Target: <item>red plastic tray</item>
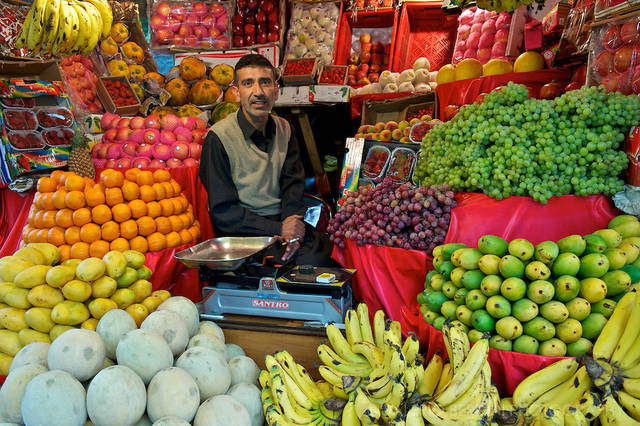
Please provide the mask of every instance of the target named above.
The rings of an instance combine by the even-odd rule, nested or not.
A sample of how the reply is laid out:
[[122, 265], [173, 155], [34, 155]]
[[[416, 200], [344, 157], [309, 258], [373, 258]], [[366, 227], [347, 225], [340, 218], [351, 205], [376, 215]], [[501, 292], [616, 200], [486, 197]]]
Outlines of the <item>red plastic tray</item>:
[[443, 13], [441, 1], [429, 2], [405, 2], [403, 5], [396, 36], [396, 46], [401, 46], [394, 53], [391, 59], [391, 71], [400, 72], [405, 69], [412, 67], [415, 60], [419, 57], [425, 56], [430, 62], [432, 71], [437, 70], [442, 66], [451, 62], [455, 45], [458, 14], [451, 15]]
[[333, 65], [347, 65], [351, 50], [352, 28], [380, 28], [393, 27], [393, 32], [391, 42], [389, 65], [393, 61], [397, 35], [396, 33], [397, 29], [398, 15], [397, 10], [395, 8], [375, 11], [357, 11], [354, 15], [354, 12], [343, 12], [339, 21], [335, 45], [333, 61]]

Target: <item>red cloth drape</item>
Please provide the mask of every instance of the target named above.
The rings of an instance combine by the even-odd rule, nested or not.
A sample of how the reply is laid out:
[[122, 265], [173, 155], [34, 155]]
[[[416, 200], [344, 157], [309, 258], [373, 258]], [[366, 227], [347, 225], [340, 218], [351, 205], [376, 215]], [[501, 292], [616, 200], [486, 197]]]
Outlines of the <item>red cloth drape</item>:
[[[174, 258], [174, 254], [191, 245], [188, 244], [158, 252], [146, 253], [146, 265], [152, 269], [153, 273], [151, 280], [154, 290], [161, 289], [167, 289], [175, 295], [180, 295], [188, 297], [196, 303], [202, 299], [197, 269], [188, 269]], [[23, 195], [7, 189], [0, 189], [0, 198], [2, 202], [0, 212], [0, 257], [9, 255], [17, 249], [21, 239], [21, 232], [23, 227], [27, 222], [28, 211], [32, 203], [35, 190]], [[214, 237], [213, 228], [208, 211], [208, 199], [206, 191], [199, 178], [197, 167], [181, 167], [183, 168], [168, 169], [174, 179], [181, 185], [184, 195], [193, 207], [195, 218], [201, 222], [201, 242]], [[99, 175], [101, 170], [97, 170], [95, 174]]]
[[571, 76], [570, 70], [539, 70], [541, 71], [513, 73], [467, 79], [438, 85], [436, 91], [438, 100], [440, 115], [440, 119], [444, 120], [444, 110], [447, 105], [456, 105], [460, 106], [472, 103], [480, 93], [487, 93], [499, 86], [505, 85], [510, 81], [527, 85], [533, 89], [536, 96], [542, 86], [552, 81], [563, 83], [568, 83]]

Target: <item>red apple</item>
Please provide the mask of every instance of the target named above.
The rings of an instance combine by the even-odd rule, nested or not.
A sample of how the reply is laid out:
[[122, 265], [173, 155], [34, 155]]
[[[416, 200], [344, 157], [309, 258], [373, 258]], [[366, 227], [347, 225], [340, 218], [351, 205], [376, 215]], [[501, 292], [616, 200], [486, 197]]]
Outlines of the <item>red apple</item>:
[[114, 159], [110, 159], [106, 161], [104, 165], [104, 168], [115, 168], [116, 166], [116, 160]]
[[357, 81], [362, 80], [360, 79], [366, 78], [367, 74], [365, 71], [359, 70], [355, 73], [355, 75], [354, 76], [356, 80]]
[[167, 44], [172, 40], [173, 36], [172, 32], [168, 29], [164, 28], [162, 28], [157, 31], [156, 30], [155, 39], [158, 44]]
[[239, 25], [233, 24], [232, 27], [232, 32], [233, 36], [243, 36], [244, 34], [244, 30], [243, 25]]
[[117, 129], [116, 141], [126, 142], [128, 139], [131, 133], [132, 132], [130, 128], [126, 127], [127, 128], [122, 127]]
[[165, 168], [166, 164], [164, 161], [157, 159], [153, 158], [149, 163], [147, 167], [152, 168]]
[[244, 40], [243, 36], [238, 35], [234, 35], [233, 38], [233, 43], [234, 47], [243, 47], [244, 45]]
[[206, 3], [202, 2], [194, 2], [196, 3], [192, 3], [192, 13], [193, 13], [198, 16], [202, 16], [206, 14], [209, 10], [209, 9]]
[[102, 138], [102, 142], [105, 143], [111, 143], [115, 142], [117, 134], [117, 130], [114, 128], [110, 128], [112, 129], [108, 129], [103, 135]]
[[222, 33], [227, 31], [228, 21], [229, 21], [228, 16], [227, 14], [223, 14], [217, 18], [217, 20], [215, 24], [215, 27]]
[[171, 32], [174, 33], [178, 32], [179, 29], [182, 24], [180, 20], [173, 16], [171, 16], [167, 18], [167, 23]]
[[131, 167], [136, 168], [146, 168], [150, 167], [150, 165], [151, 161], [146, 157], [137, 157], [132, 161], [131, 166]]
[[577, 68], [576, 69], [573, 73], [571, 80], [573, 82], [577, 82], [583, 85], [586, 83], [586, 74], [587, 68], [586, 64], [584, 64]]
[[110, 144], [106, 143], [102, 143], [104, 144], [99, 144], [101, 145], [98, 150], [97, 157], [102, 159], [106, 159], [107, 158], [107, 154]]
[[272, 42], [277, 42], [279, 39], [279, 33], [275, 32], [269, 32], [267, 37], [269, 42], [274, 43]]
[[147, 144], [139, 144], [137, 148], [137, 156], [142, 156], [150, 158], [152, 157], [152, 149], [153, 145]]
[[202, 146], [200, 144], [193, 142], [188, 145], [189, 147], [189, 155], [190, 157], [195, 159], [199, 159], [201, 155]]
[[256, 33], [257, 35], [264, 34], [266, 39], [267, 31], [267, 24], [265, 23], [257, 23], [256, 26]]
[[192, 27], [194, 27], [200, 24], [201, 17], [195, 14], [191, 13], [187, 15], [185, 21], [184, 19], [184, 23]]
[[271, 12], [274, 8], [274, 5], [272, 1], [267, 1], [264, 1], [259, 5], [260, 9], [261, 10], [265, 12], [267, 14]]
[[227, 12], [223, 4], [218, 2], [213, 2], [210, 7], [210, 12], [214, 15], [212, 16], [217, 17], [220, 15]]
[[185, 45], [184, 37], [181, 36], [177, 34], [176, 33], [173, 37], [172, 42], [170, 42], [174, 45], [179, 46]]
[[268, 13], [268, 21], [271, 22], [275, 22], [279, 21], [279, 10], [276, 8], [275, 8], [269, 12]]
[[371, 54], [369, 53], [361, 53], [359, 57], [361, 63], [369, 63], [371, 59]]
[[272, 32], [276, 33], [279, 32], [280, 28], [280, 23], [276, 21], [270, 21], [269, 24], [269, 31]]
[[186, 24], [182, 24], [179, 29], [178, 32], [178, 34], [186, 39], [186, 37], [191, 35], [193, 34], [193, 30], [191, 26]]
[[356, 84], [359, 86], [363, 86], [371, 83], [371, 82], [368, 78], [364, 77], [365, 78], [358, 79]]
[[582, 84], [576, 81], [573, 81], [565, 86], [564, 91], [566, 92], [579, 89], [582, 87]]
[[258, 1], [256, 0], [247, 0], [247, 8], [251, 10], [256, 9], [258, 4]]
[[380, 73], [381, 71], [381, 65], [379, 64], [375, 64], [374, 62], [369, 68], [369, 72], [374, 73]]
[[385, 56], [382, 54], [379, 53], [375, 53], [371, 55], [371, 62], [374, 64], [382, 65], [384, 62]]
[[157, 31], [160, 28], [167, 26], [167, 20], [166, 16], [160, 15], [153, 15], [150, 20], [150, 25], [152, 29]]
[[190, 36], [185, 37], [185, 45], [190, 46], [196, 46], [199, 44], [199, 40], [196, 36], [192, 35], [188, 35]]
[[132, 142], [128, 142], [122, 145], [122, 153], [130, 157], [135, 157], [137, 154], [137, 150], [138, 144]]
[[229, 44], [229, 40], [227, 36], [224, 35], [219, 37], [214, 41], [214, 48], [217, 49], [227, 49], [230, 47]]
[[156, 13], [165, 17], [169, 16], [171, 12], [171, 7], [169, 3], [165, 2], [161, 2], [157, 4], [156, 9]]
[[234, 15], [231, 20], [233, 25], [238, 25], [242, 26], [244, 23], [243, 17], [239, 15]]
[[199, 166], [199, 162], [195, 159], [190, 157], [188, 158], [187, 158], [183, 161], [182, 165], [186, 167], [197, 167]]
[[369, 65], [365, 63], [363, 63], [358, 66], [358, 71], [360, 71], [366, 74], [369, 72]]
[[203, 143], [203, 139], [206, 132], [203, 130], [197, 129], [193, 129], [192, 132], [193, 142], [196, 143], [201, 144]]
[[264, 44], [268, 42], [268, 38], [267, 34], [263, 32], [259, 32], [257, 36], [256, 37], [256, 42], [259, 44]]
[[144, 122], [144, 126], [145, 128], [149, 128], [160, 129], [161, 125], [160, 120], [158, 116], [154, 114], [151, 114], [145, 118]]
[[116, 162], [116, 168], [131, 168], [132, 158], [128, 157], [120, 157]]
[[251, 34], [251, 35], [255, 34], [255, 25], [251, 24], [246, 24], [243, 29], [244, 29], [244, 34], [247, 35]]
[[215, 24], [215, 18], [210, 14], [208, 14], [201, 18], [199, 23], [209, 29]]
[[384, 53], [384, 47], [382, 43], [378, 42], [373, 42], [372, 48], [371, 51], [373, 53]]
[[355, 64], [351, 64], [347, 66], [347, 74], [350, 75], [355, 75], [355, 74], [358, 70], [358, 66], [354, 65]]
[[368, 79], [373, 83], [378, 82], [379, 78], [379, 74], [375, 72], [370, 72], [367, 76]]
[[350, 86], [355, 86], [357, 82], [355, 75], [348, 75], [347, 80], [347, 84]]
[[558, 83], [549, 83], [542, 86], [538, 94], [538, 98], [543, 99], [553, 99], [558, 96], [560, 96], [563, 92], [563, 88], [562, 84]]
[[361, 52], [366, 53], [371, 53], [372, 49], [372, 43], [361, 43]]
[[210, 37], [215, 40], [216, 39], [220, 36], [221, 33], [219, 29], [215, 27], [211, 27], [209, 30], [209, 37]]
[[132, 129], [141, 129], [145, 127], [144, 122], [145, 121], [144, 117], [135, 116], [137, 117], [133, 117], [130, 121], [129, 127]]
[[256, 13], [256, 22], [259, 23], [266, 23], [267, 19], [267, 16], [265, 12], [261, 10]]
[[246, 46], [250, 46], [255, 44], [255, 36], [252, 34], [245, 34], [244, 39], [244, 45]]
[[200, 39], [204, 39], [208, 37], [209, 33], [208, 29], [203, 25], [199, 25], [194, 28], [194, 35]]
[[357, 55], [352, 55], [351, 57], [350, 55], [348, 62], [349, 64], [358, 65], [360, 61], [360, 57]]
[[370, 43], [371, 41], [371, 35], [367, 33], [363, 33], [360, 37], [359, 39], [360, 43]]
[[177, 168], [182, 166], [182, 161], [179, 159], [174, 158], [170, 158], [170, 159], [166, 161], [166, 166], [169, 168]]

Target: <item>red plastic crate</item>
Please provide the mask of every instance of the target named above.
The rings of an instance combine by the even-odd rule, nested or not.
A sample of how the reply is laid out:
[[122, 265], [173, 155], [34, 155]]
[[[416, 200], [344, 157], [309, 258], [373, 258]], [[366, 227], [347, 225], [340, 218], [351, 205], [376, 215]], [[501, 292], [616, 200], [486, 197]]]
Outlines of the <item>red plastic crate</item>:
[[437, 70], [442, 66], [451, 62], [456, 40], [457, 21], [458, 15], [445, 14], [442, 9], [442, 2], [405, 2], [403, 5], [395, 42], [397, 47], [391, 61], [391, 71], [400, 72], [405, 69], [412, 67], [415, 60], [419, 57], [425, 56], [430, 62], [432, 71]]
[[396, 45], [398, 14], [395, 8], [372, 11], [343, 12], [338, 23], [338, 27], [333, 60], [333, 65], [347, 65], [351, 52], [351, 40], [353, 28], [380, 28], [393, 27], [393, 32], [391, 42], [389, 64], [391, 65], [394, 55], [395, 45]]

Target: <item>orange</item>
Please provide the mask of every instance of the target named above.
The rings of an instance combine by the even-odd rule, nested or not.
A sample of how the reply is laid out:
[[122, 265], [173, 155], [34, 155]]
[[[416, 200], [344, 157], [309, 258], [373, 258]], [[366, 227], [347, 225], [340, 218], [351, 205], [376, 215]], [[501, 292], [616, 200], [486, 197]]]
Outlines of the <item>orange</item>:
[[175, 179], [171, 179], [171, 181], [170, 182], [174, 189], [174, 194], [177, 195], [182, 193], [182, 189], [180, 185]]
[[74, 211], [72, 216], [74, 225], [80, 227], [86, 224], [91, 222], [92, 217], [91, 212], [88, 208], [85, 207]]
[[174, 214], [180, 214], [184, 211], [184, 207], [182, 202], [181, 202], [179, 197], [175, 197], [171, 199], [171, 201], [174, 206]]
[[55, 209], [63, 209], [66, 207], [65, 198], [68, 192], [64, 189], [59, 189], [53, 194], [52, 201], [53, 205]]
[[160, 217], [155, 218], [157, 232], [159, 232], [163, 234], [166, 234], [172, 231], [171, 223], [169, 219], [168, 218], [164, 216], [160, 216]]
[[65, 243], [65, 230], [62, 228], [54, 226], [48, 230], [47, 238], [47, 242], [56, 246], [59, 246]]
[[43, 243], [49, 242], [48, 241], [48, 229], [41, 229], [37, 230], [35, 235], [34, 242]]
[[106, 204], [112, 207], [119, 203], [123, 203], [124, 200], [123, 195], [121, 189], [116, 187], [117, 188], [110, 188], [106, 189], [105, 193], [106, 195]]
[[179, 215], [178, 216], [183, 224], [184, 229], [186, 229], [191, 226], [193, 222], [192, 221], [186, 213], [184, 213]]
[[70, 258], [79, 259], [85, 259], [89, 257], [89, 244], [85, 242], [77, 242], [71, 246], [70, 251]]
[[155, 232], [157, 227], [154, 219], [149, 216], [144, 216], [136, 220], [136, 222], [138, 229], [138, 234], [145, 237]]
[[200, 234], [200, 233], [199, 229], [195, 226], [191, 226], [193, 227], [188, 228], [188, 230], [191, 234], [193, 238], [193, 241], [195, 241], [199, 238]]
[[182, 240], [178, 232], [170, 232], [170, 233], [166, 235], [166, 242], [167, 248], [172, 248], [180, 245]]
[[175, 196], [173, 186], [168, 182], [162, 182], [161, 184], [165, 191], [166, 195], [167, 198], [171, 198]]
[[22, 241], [29, 242], [28, 239], [28, 237], [29, 233], [35, 228], [33, 228], [29, 225], [25, 225], [22, 230], [21, 236], [22, 240]]
[[39, 229], [35, 228], [34, 228], [30, 230], [28, 236], [28, 240], [26, 240], [30, 243], [35, 242], [37, 242], [37, 234], [39, 231]]
[[139, 198], [140, 192], [138, 185], [134, 182], [128, 181], [124, 181], [122, 188], [122, 192], [125, 200], [130, 201]]
[[96, 257], [101, 258], [110, 251], [110, 245], [107, 241], [101, 240], [96, 240], [90, 244], [89, 249], [89, 253], [91, 257]]
[[56, 225], [63, 228], [67, 228], [73, 225], [73, 211], [67, 208], [59, 210], [56, 214], [55, 219]]
[[41, 199], [42, 207], [45, 210], [53, 210], [56, 208], [53, 203], [53, 197], [55, 193], [45, 193], [41, 195]]
[[158, 232], [148, 235], [147, 239], [149, 251], [153, 252], [158, 251], [165, 249], [167, 244], [166, 239], [164, 235]]
[[83, 177], [85, 184], [84, 189], [89, 188], [95, 185], [95, 181], [92, 179], [88, 177]]
[[96, 186], [85, 188], [85, 196], [86, 204], [91, 207], [94, 207], [100, 204], [105, 204], [105, 195], [104, 191]]
[[201, 226], [199, 221], [197, 220], [195, 220], [194, 225], [195, 226], [200, 230]]
[[65, 197], [65, 203], [68, 208], [75, 210], [81, 208], [85, 206], [85, 200], [84, 193], [80, 191], [69, 191]]
[[182, 220], [178, 216], [174, 215], [168, 217], [169, 220], [171, 224], [172, 231], [177, 232], [178, 232], [183, 229], [184, 225]]
[[147, 214], [153, 218], [156, 218], [162, 214], [162, 208], [159, 203], [155, 201], [151, 201], [146, 203], [147, 209]]
[[174, 212], [174, 208], [173, 204], [171, 200], [165, 199], [163, 199], [159, 201], [159, 203], [162, 209], [162, 215], [165, 216], [171, 216]]
[[80, 228], [76, 226], [72, 226], [68, 228], [67, 228], [65, 232], [65, 242], [70, 245], [72, 245], [80, 241], [81, 241], [80, 236]]
[[93, 222], [101, 225], [111, 220], [112, 218], [112, 213], [111, 209], [105, 204], [101, 204], [96, 206], [91, 209], [91, 214]]
[[70, 174], [67, 178], [64, 186], [67, 191], [83, 191], [85, 186], [85, 182], [84, 178], [75, 174]]
[[42, 198], [41, 200], [42, 195], [40, 192], [36, 192], [33, 199], [33, 204], [36, 208], [41, 209], [42, 209]]
[[112, 241], [119, 237], [120, 237], [120, 228], [119, 224], [113, 221], [109, 221], [101, 225], [101, 234], [103, 239], [107, 241]]
[[37, 187], [37, 191], [43, 193], [52, 192], [56, 191], [57, 187], [57, 182], [53, 179], [50, 177], [42, 177], [38, 180]]
[[62, 173], [58, 175], [57, 181], [58, 187], [64, 187], [67, 177], [73, 174], [72, 172], [62, 172]]
[[[107, 169], [101, 173], [100, 179], [103, 184], [107, 188], [121, 187], [124, 181], [124, 176], [121, 171], [111, 169]], [[108, 170], [112, 171], [108, 173], [104, 173]]]
[[138, 234], [138, 227], [136, 221], [132, 220], [128, 220], [120, 223], [120, 236], [128, 240], [135, 238]]
[[151, 174], [153, 174], [153, 178], [155, 182], [169, 182], [171, 179], [171, 173], [164, 169], [157, 169]]
[[62, 170], [54, 170], [50, 175], [49, 177], [55, 181], [56, 185], [58, 184], [58, 181], [63, 172]]
[[136, 168], [130, 168], [125, 171], [124, 175], [125, 179], [132, 182], [136, 182], [137, 176], [140, 172], [140, 169]]
[[110, 243], [110, 250], [123, 251], [129, 250], [130, 246], [128, 240], [127, 240], [123, 238], [117, 238]]
[[29, 226], [33, 227], [34, 228], [36, 227], [35, 222], [35, 215], [37, 214], [38, 210], [32, 209], [29, 213], [27, 222]]
[[153, 183], [152, 187], [155, 192], [156, 196], [156, 200], [160, 201], [161, 200], [165, 198], [166, 198], [166, 192], [162, 184], [158, 183]]
[[43, 228], [43, 215], [45, 211], [43, 210], [39, 210], [34, 213], [33, 220], [33, 226], [36, 228]]
[[81, 227], [80, 232], [80, 237], [82, 241], [89, 243], [99, 240], [101, 237], [101, 230], [100, 226], [94, 223], [87, 223]]
[[148, 243], [146, 238], [142, 236], [138, 236], [129, 241], [131, 250], [134, 250], [142, 253], [146, 253], [148, 250]]
[[126, 221], [131, 218], [131, 210], [127, 204], [123, 203], [120, 203], [113, 206], [112, 209], [113, 219], [117, 222], [121, 223]]
[[145, 202], [148, 203], [156, 200], [156, 193], [153, 188], [149, 185], [142, 185], [139, 187], [140, 193], [140, 199]]
[[154, 182], [153, 175], [151, 171], [146, 170], [142, 170], [138, 174], [136, 178], [136, 183], [141, 186], [144, 185], [152, 185]]
[[128, 204], [133, 218], [136, 219], [147, 215], [147, 204], [143, 201], [139, 199], [135, 199], [137, 200], [131, 200]]
[[185, 244], [190, 243], [193, 239], [192, 235], [191, 234], [187, 229], [184, 229], [179, 232], [179, 235], [181, 239], [181, 244]]
[[60, 254], [60, 261], [64, 261], [69, 259], [70, 257], [70, 250], [71, 246], [65, 244], [58, 246], [58, 250]]
[[55, 217], [57, 212], [54, 210], [45, 210], [47, 211], [43, 211], [42, 218], [42, 226], [39, 228], [51, 228], [55, 226]]

